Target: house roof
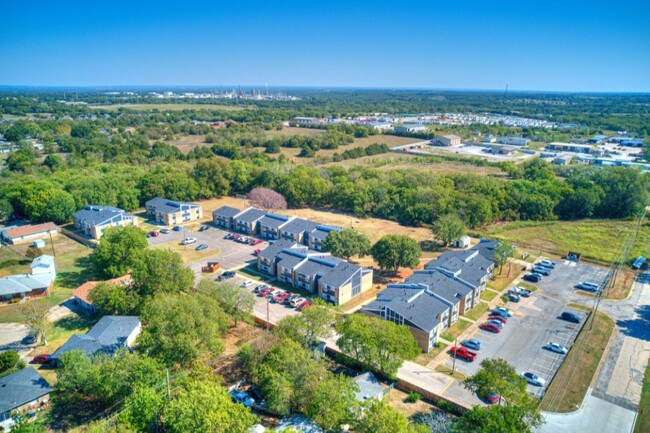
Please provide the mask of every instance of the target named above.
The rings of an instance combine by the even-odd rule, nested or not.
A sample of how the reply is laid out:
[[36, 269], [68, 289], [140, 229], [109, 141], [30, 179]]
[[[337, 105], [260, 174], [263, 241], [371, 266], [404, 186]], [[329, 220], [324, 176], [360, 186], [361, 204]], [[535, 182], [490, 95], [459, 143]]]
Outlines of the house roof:
[[355, 392], [356, 398], [357, 400], [362, 402], [367, 400], [371, 398], [380, 398], [379, 395], [383, 394], [384, 388], [381, 383], [372, 372], [367, 372], [356, 376], [353, 380], [358, 386], [360, 390]]
[[390, 285], [383, 291], [377, 295], [377, 299], [366, 306], [362, 308], [362, 310], [380, 314], [381, 311], [386, 308], [390, 309], [404, 318], [406, 324], [410, 324], [427, 332], [431, 332], [440, 322], [438, 316], [448, 310], [449, 306], [440, 300], [436, 298], [422, 286], [410, 284], [400, 284], [398, 285]]
[[125, 275], [120, 277], [104, 281], [88, 281], [83, 284], [77, 288], [72, 291], [73, 296], [78, 298], [89, 304], [93, 304], [89, 299], [89, 294], [97, 285], [101, 283], [114, 284], [123, 283], [128, 284], [128, 282], [132, 281], [132, 277], [129, 275]]
[[5, 230], [4, 233], [8, 236], [12, 238], [16, 238], [20, 237], [33, 235], [41, 233], [45, 233], [49, 231], [57, 231], [58, 227], [52, 222], [47, 223], [21, 226]]
[[[307, 258], [306, 254], [301, 254], [301, 251], [293, 251], [286, 249], [277, 254], [275, 260], [278, 265], [288, 269], [292, 269]], [[305, 246], [304, 251], [308, 250]]]
[[329, 272], [320, 279], [321, 284], [325, 284], [334, 287], [339, 287], [346, 283], [356, 273], [363, 269], [358, 266], [345, 261], [341, 261]]
[[453, 304], [457, 303], [464, 297], [473, 292], [473, 287], [468, 283], [462, 281], [436, 270], [425, 270], [415, 272], [404, 281], [408, 284], [417, 284], [426, 285], [430, 291], [440, 296]]
[[235, 216], [241, 212], [241, 210], [233, 207], [227, 206], [223, 206], [213, 211], [213, 215], [217, 215], [222, 216], [229, 218], [231, 218]]
[[35, 275], [29, 274], [10, 275], [6, 277], [0, 278], [0, 296], [9, 296], [24, 293], [28, 293], [36, 289], [47, 289], [54, 278], [53, 273], [44, 273]]
[[123, 216], [121, 217], [131, 216], [121, 209], [109, 206], [103, 206], [88, 205], [85, 208], [74, 213], [74, 218], [92, 226], [100, 225], [117, 216]]
[[183, 205], [194, 207], [198, 207], [199, 205], [193, 203], [187, 202], [182, 202], [165, 199], [161, 197], [156, 197], [144, 203], [146, 207], [152, 206], [155, 207], [156, 211], [165, 214], [174, 213], [178, 212]]
[[307, 220], [300, 218], [295, 218], [282, 227], [282, 230], [287, 232], [292, 233], [298, 234], [304, 232], [310, 232], [316, 229], [320, 225], [312, 221]]
[[284, 249], [291, 248], [297, 245], [294, 241], [282, 239], [275, 241], [266, 248], [259, 253], [258, 256], [259, 257], [271, 260], [275, 258], [278, 254], [284, 250]]
[[324, 278], [326, 276], [330, 273], [333, 272], [336, 265], [336, 261], [329, 261], [330, 258], [334, 259], [335, 258], [330, 256], [326, 258], [321, 256], [320, 258], [315, 258], [311, 257], [304, 263], [299, 266], [296, 270], [296, 272], [312, 277], [319, 274]]
[[462, 138], [458, 136], [453, 134], [448, 134], [450, 135], [444, 135], [443, 137], [451, 140], [458, 139]]
[[104, 316], [92, 329], [85, 334], [75, 334], [52, 355], [52, 358], [59, 359], [63, 354], [73, 350], [82, 350], [87, 356], [103, 353], [111, 354], [120, 348], [125, 347], [127, 338], [132, 334], [134, 330], [140, 326], [140, 319], [136, 316]]
[[425, 265], [425, 269], [430, 270], [441, 270], [473, 285], [478, 286], [483, 278], [488, 274], [488, 268], [492, 266], [493, 262], [482, 255], [480, 251], [476, 247], [468, 250], [456, 251], [447, 251], [436, 259], [429, 262]]
[[54, 257], [49, 255], [41, 255], [33, 260], [30, 266], [33, 270], [36, 267], [44, 267], [48, 268], [54, 265]]
[[259, 220], [260, 225], [263, 226], [275, 229], [277, 229], [291, 219], [290, 217], [282, 215], [272, 214], [267, 214]]
[[0, 378], [0, 414], [10, 411], [50, 393], [54, 390], [43, 377], [32, 367], [28, 367], [11, 374]]
[[500, 242], [497, 240], [481, 239], [479, 243], [475, 245], [473, 249], [478, 250], [481, 255], [485, 258], [493, 262], [495, 261], [494, 250]]
[[265, 212], [259, 209], [255, 208], [250, 208], [237, 215], [237, 220], [249, 223], [253, 223], [261, 218], [265, 215]]

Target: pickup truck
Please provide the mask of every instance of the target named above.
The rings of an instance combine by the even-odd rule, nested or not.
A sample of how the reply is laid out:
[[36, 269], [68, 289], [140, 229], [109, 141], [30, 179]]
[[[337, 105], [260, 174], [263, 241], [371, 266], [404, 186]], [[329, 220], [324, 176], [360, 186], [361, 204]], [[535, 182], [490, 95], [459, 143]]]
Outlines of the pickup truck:
[[457, 347], [455, 346], [450, 349], [450, 353], [455, 356], [455, 357], [464, 359], [470, 362], [471, 362], [476, 358], [477, 354], [476, 352], [473, 352], [464, 347]]

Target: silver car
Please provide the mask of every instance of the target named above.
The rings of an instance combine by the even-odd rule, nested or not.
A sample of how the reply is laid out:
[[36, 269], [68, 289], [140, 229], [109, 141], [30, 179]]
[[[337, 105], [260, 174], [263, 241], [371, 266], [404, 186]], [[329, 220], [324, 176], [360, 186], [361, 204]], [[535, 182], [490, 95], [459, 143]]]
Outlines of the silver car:
[[544, 348], [550, 351], [564, 355], [568, 353], [568, 349], [566, 347], [556, 343], [552, 342], [548, 342], [546, 346]]

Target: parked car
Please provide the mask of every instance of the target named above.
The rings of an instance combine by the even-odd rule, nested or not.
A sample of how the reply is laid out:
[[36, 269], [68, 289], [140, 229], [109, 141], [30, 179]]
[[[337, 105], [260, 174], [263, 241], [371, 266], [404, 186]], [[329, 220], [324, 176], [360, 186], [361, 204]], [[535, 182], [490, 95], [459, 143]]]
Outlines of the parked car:
[[507, 318], [502, 316], [496, 315], [490, 315], [488, 318], [488, 320], [495, 320], [505, 324], [507, 323]]
[[529, 372], [525, 372], [521, 374], [521, 377], [526, 380], [529, 384], [537, 386], [544, 386], [545, 382], [545, 380], [541, 378], [537, 375], [533, 373]]
[[494, 315], [498, 315], [504, 317], [512, 317], [513, 314], [509, 309], [501, 307], [497, 307], [492, 310], [492, 314]]
[[200, 244], [194, 249], [198, 251], [204, 250], [208, 248], [208, 245], [204, 243]]
[[287, 298], [291, 296], [291, 293], [282, 291], [281, 291], [277, 293], [274, 293], [272, 300], [276, 303], [281, 303]]
[[263, 290], [268, 287], [268, 286], [264, 284], [260, 284], [254, 288], [254, 293], [258, 294], [259, 293]]
[[296, 307], [298, 311], [302, 311], [307, 308], [311, 307], [313, 304], [311, 300], [306, 300], [304, 301]]
[[491, 324], [499, 328], [503, 328], [504, 324], [504, 323], [498, 320], [494, 319], [489, 319], [489, 317], [487, 323], [490, 324]]
[[599, 291], [599, 285], [590, 282], [586, 282], [582, 281], [584, 282], [579, 282], [575, 287], [578, 289], [582, 290], [595, 292]]
[[247, 288], [252, 286], [253, 284], [254, 283], [250, 280], [245, 280], [241, 285], [242, 288]]
[[168, 234], [172, 231], [166, 228], [164, 228], [160, 230], [160, 233], [164, 234]]
[[235, 239], [235, 240], [240, 243], [247, 243], [249, 239], [247, 236], [241, 236]]
[[233, 238], [234, 234], [232, 233], [227, 233], [224, 237], [224, 239], [229, 240]]
[[534, 273], [531, 273], [524, 275], [523, 279], [526, 281], [532, 282], [536, 283], [540, 281], [542, 277], [540, 274]]
[[568, 312], [563, 312], [560, 317], [562, 319], [571, 322], [576, 323], [580, 323], [581, 321], [580, 317], [574, 313]]
[[230, 390], [230, 394], [233, 400], [238, 403], [242, 404], [246, 407], [250, 407], [254, 405], [255, 404], [255, 400], [247, 393], [243, 391], [234, 390]]
[[187, 245], [192, 244], [197, 242], [197, 239], [194, 237], [187, 237], [180, 243], [183, 245]]
[[242, 235], [237, 233], [235, 234], [233, 234], [231, 238], [232, 240], [236, 240], [240, 238]]
[[174, 226], [173, 229], [174, 231], [178, 232], [182, 231], [182, 227], [178, 226]]
[[550, 269], [554, 269], [556, 265], [554, 262], [547, 260], [542, 260], [538, 262], [535, 265], [545, 267]]
[[267, 288], [259, 292], [258, 295], [262, 297], [266, 297], [274, 292], [276, 289], [272, 287], [267, 287]]
[[553, 342], [549, 342], [544, 348], [553, 352], [561, 354], [566, 354], [568, 353], [568, 349], [566, 347], [559, 344]]
[[495, 404], [499, 402], [499, 397], [497, 393], [490, 391], [488, 391], [483, 393], [483, 400], [490, 404]]
[[51, 361], [51, 355], [49, 354], [41, 354], [36, 356], [32, 359], [32, 363], [37, 364], [49, 364]]
[[147, 234], [150, 235], [152, 237], [157, 237], [159, 236], [159, 232], [158, 232], [154, 230], [155, 231], [151, 231]]
[[210, 226], [204, 225], [202, 225], [198, 231], [201, 232], [203, 232], [210, 229]]
[[247, 239], [247, 243], [250, 245], [254, 245], [254, 242], [258, 239], [250, 238], [250, 237]]
[[465, 339], [460, 343], [464, 346], [471, 349], [476, 350], [480, 350], [482, 346], [480, 341], [473, 339]]
[[235, 272], [233, 271], [226, 271], [217, 277], [217, 281], [224, 281], [231, 278], [235, 277]]
[[253, 245], [258, 245], [262, 243], [262, 240], [256, 239], [250, 244]]
[[259, 249], [255, 249], [252, 254], [256, 256], [262, 251]]
[[469, 362], [473, 362], [477, 355], [476, 351], [475, 353], [469, 350], [465, 347], [460, 346], [458, 347], [454, 346], [450, 349], [450, 353], [454, 356], [458, 358], [461, 358]]
[[534, 266], [532, 269], [534, 274], [535, 273], [540, 274], [544, 276], [548, 276], [551, 274], [551, 270], [548, 268], [540, 266]]
[[516, 287], [511, 288], [509, 292], [512, 293], [516, 294], [520, 296], [528, 298], [531, 294], [532, 293], [531, 291], [520, 286], [516, 286]]
[[291, 293], [290, 296], [287, 297], [281, 302], [286, 305], [291, 305], [291, 301], [296, 298], [300, 297], [301, 296], [297, 295]]
[[520, 297], [518, 294], [510, 293], [508, 296], [509, 300], [516, 303], [520, 302]]
[[503, 328], [499, 327], [496, 326], [492, 323], [484, 323], [480, 325], [480, 328], [487, 331], [495, 333], [500, 333], [502, 329]]
[[289, 304], [290, 306], [295, 308], [302, 304], [304, 301], [305, 303], [305, 298], [304, 298], [300, 296], [297, 296], [291, 300]]

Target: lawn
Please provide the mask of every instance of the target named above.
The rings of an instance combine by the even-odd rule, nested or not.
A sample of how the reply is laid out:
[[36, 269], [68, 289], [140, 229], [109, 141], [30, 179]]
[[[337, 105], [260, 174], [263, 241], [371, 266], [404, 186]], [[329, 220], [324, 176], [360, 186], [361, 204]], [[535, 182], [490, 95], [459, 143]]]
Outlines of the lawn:
[[[494, 225], [483, 230], [479, 233], [485, 237], [507, 240], [533, 252], [541, 252], [550, 254], [554, 256], [564, 256], [569, 251], [580, 252], [585, 259], [603, 263], [611, 263], [615, 258], [620, 245], [625, 241], [635, 225], [634, 221], [624, 220], [581, 220], [583, 221], [517, 222]], [[638, 236], [627, 257], [630, 261], [640, 255], [647, 256], [649, 251], [650, 239], [650, 223], [645, 222], [642, 226]]]
[[645, 433], [650, 432], [650, 362], [649, 362], [644, 375], [642, 391], [634, 433]]
[[488, 302], [491, 302], [495, 297], [499, 296], [499, 293], [488, 288], [482, 293], [481, 294], [481, 300]]
[[440, 335], [440, 337], [448, 341], [452, 342], [465, 330], [473, 323], [460, 318], [456, 323]]
[[438, 342], [436, 347], [434, 347], [431, 351], [427, 353], [423, 353], [417, 356], [413, 361], [418, 364], [423, 366], [427, 366], [429, 362], [441, 353], [445, 351], [449, 347], [446, 343]]
[[192, 263], [219, 254], [220, 250], [218, 249], [210, 249], [210, 248], [200, 251], [195, 250], [197, 244], [183, 245], [176, 241], [171, 241], [165, 243], [159, 244], [151, 247], [151, 248], [160, 249], [177, 252], [181, 255], [183, 263]]
[[450, 368], [445, 365], [441, 364], [437, 366], [436, 366], [434, 370], [438, 372], [443, 373], [448, 376], [457, 380], [462, 381], [466, 380], [467, 376], [457, 370], [455, 372]]
[[613, 286], [605, 293], [605, 298], [608, 299], [618, 300], [627, 299], [631, 290], [633, 287], [635, 282], [636, 274], [632, 271], [628, 269], [622, 269], [618, 274]]
[[478, 320], [488, 311], [489, 307], [487, 303], [485, 302], [479, 302], [479, 304], [473, 308], [473, 309], [468, 312], [465, 313], [464, 316], [470, 319], [475, 321]]
[[494, 279], [488, 282], [488, 285], [495, 290], [501, 292], [507, 288], [514, 280], [520, 276], [522, 272], [521, 267], [514, 264], [505, 264], [501, 273], [500, 273], [498, 268], [495, 269], [494, 274]]
[[593, 329], [589, 330], [591, 323], [585, 323], [584, 327], [549, 387], [541, 403], [540, 409], [548, 411], [564, 413], [576, 410], [582, 404], [587, 390], [590, 387], [599, 364], [615, 326], [613, 320], [600, 311], [594, 318]]
[[527, 283], [523, 282], [521, 282], [517, 285], [520, 287], [522, 287], [532, 292], [535, 292], [538, 288], [538, 287], [532, 284]]

